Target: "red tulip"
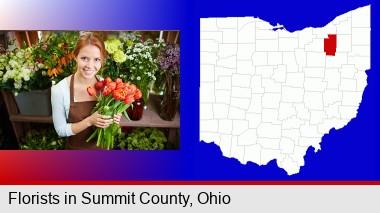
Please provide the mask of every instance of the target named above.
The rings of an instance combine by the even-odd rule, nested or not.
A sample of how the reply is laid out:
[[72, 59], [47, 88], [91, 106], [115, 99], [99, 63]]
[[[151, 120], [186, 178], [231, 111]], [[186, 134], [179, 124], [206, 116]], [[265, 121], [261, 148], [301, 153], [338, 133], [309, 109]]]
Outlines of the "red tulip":
[[95, 89], [98, 90], [102, 90], [103, 89], [105, 85], [104, 81], [100, 81], [95, 84]]
[[112, 80], [110, 77], [107, 77], [107, 79], [106, 77], [104, 81], [106, 86], [108, 84], [113, 81]]
[[112, 95], [114, 99], [119, 100], [124, 100], [127, 94], [124, 90], [116, 90], [112, 93], [114, 94]]
[[89, 86], [88, 85], [87, 90], [88, 94], [91, 96], [92, 96], [96, 95], [96, 91], [93, 87]]
[[132, 94], [134, 94], [135, 93], [137, 88], [136, 87], [134, 84], [131, 84], [128, 89], [129, 89], [129, 93]]
[[130, 104], [134, 102], [135, 100], [133, 96], [131, 95], [130, 95], [126, 96], [126, 98], [124, 100], [125, 105], [126, 104]]
[[134, 95], [134, 99], [140, 99], [142, 96], [142, 92], [138, 89], [137, 89]]
[[116, 86], [116, 83], [114, 82], [109, 82], [111, 83], [107, 83], [107, 86], [110, 90], [111, 88], [111, 91], [115, 90]]
[[116, 90], [127, 88], [126, 87], [124, 83], [116, 83]]
[[117, 78], [115, 81], [116, 84], [122, 83], [122, 79], [121, 78]]
[[107, 96], [112, 93], [112, 90], [109, 88], [105, 88], [103, 91], [103, 95], [106, 96]]

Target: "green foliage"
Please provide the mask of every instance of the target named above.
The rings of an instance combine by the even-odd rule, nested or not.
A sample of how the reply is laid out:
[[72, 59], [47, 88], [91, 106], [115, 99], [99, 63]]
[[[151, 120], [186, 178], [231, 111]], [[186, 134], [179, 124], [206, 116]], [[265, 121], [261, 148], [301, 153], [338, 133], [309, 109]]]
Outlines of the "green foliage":
[[66, 145], [67, 138], [62, 138], [57, 135], [53, 127], [50, 127], [50, 128], [34, 130], [30, 130], [23, 139], [23, 143], [21, 144], [20, 149], [25, 150], [61, 150], [65, 148], [65, 143]]
[[164, 148], [164, 144], [168, 142], [163, 132], [156, 128], [136, 128], [135, 130], [128, 134], [122, 133], [118, 136], [119, 141], [122, 149], [135, 150], [163, 150]]
[[75, 72], [76, 62], [74, 59], [74, 53], [73, 53], [77, 40], [79, 36], [79, 32], [75, 31], [54, 31], [46, 36], [43, 40], [35, 44], [36, 48], [33, 55], [36, 55], [37, 60], [43, 64], [43, 68], [46, 70], [49, 77], [56, 82], [58, 82]]
[[23, 45], [20, 49], [16, 48], [10, 52], [4, 52], [2, 47], [0, 47], [0, 88], [13, 92], [19, 92], [31, 90], [42, 90], [50, 88], [52, 84], [52, 81], [58, 82], [71, 74], [75, 71], [76, 61], [75, 63], [73, 50], [79, 34], [78, 32], [53, 32], [46, 38], [30, 47]]

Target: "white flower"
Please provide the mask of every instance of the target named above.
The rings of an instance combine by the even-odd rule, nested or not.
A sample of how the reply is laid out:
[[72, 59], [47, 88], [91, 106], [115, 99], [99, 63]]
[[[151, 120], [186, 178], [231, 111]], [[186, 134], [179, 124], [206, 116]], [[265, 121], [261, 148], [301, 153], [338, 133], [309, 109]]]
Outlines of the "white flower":
[[19, 51], [16, 53], [16, 57], [20, 58], [20, 59], [24, 57], [24, 56], [23, 52]]
[[11, 60], [8, 62], [11, 67], [14, 68], [18, 66], [18, 64], [15, 60]]
[[141, 77], [139, 76], [135, 79], [140, 80], [141, 80]]
[[19, 81], [15, 81], [14, 84], [15, 89], [20, 89], [22, 85], [22, 80], [17, 80]]

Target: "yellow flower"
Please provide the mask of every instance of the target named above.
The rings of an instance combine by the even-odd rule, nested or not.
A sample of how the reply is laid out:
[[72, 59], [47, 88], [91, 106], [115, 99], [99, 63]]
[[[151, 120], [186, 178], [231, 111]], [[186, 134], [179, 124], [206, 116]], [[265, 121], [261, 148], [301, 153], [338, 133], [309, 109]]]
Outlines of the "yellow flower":
[[127, 57], [123, 52], [124, 51], [119, 50], [116, 50], [113, 55], [113, 57], [115, 61], [116, 62], [120, 63], [125, 61]]
[[112, 54], [116, 51], [119, 50], [119, 49], [121, 45], [121, 41], [115, 38], [112, 38], [108, 39], [108, 40], [103, 43], [105, 43], [105, 47], [108, 52], [108, 53]]

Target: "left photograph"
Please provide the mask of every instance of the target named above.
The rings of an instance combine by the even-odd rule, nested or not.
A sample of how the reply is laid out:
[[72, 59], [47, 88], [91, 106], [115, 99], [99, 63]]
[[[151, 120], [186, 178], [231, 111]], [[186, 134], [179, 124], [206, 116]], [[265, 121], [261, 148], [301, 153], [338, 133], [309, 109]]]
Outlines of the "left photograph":
[[0, 31], [0, 115], [1, 119], [0, 130], [0, 149], [7, 150], [19, 149], [24, 150], [180, 150], [180, 32], [159, 30], [151, 31], [125, 31]]

